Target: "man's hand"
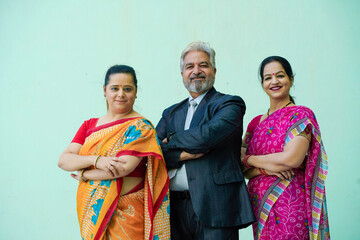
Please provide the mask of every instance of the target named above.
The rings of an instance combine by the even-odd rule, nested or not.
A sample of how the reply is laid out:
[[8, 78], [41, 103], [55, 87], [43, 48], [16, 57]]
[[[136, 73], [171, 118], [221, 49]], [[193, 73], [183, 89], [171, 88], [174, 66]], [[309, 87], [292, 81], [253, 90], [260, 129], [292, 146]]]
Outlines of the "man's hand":
[[[205, 155], [203, 153], [193, 154], [183, 151], [182, 151], [179, 158], [179, 161], [185, 161], [195, 159], [197, 159]], [[162, 140], [162, 142], [167, 144], [168, 143], [167, 138], [166, 138]]]
[[203, 153], [193, 154], [183, 151], [182, 151], [179, 158], [179, 161], [184, 161], [188, 160], [197, 159], [205, 155]]

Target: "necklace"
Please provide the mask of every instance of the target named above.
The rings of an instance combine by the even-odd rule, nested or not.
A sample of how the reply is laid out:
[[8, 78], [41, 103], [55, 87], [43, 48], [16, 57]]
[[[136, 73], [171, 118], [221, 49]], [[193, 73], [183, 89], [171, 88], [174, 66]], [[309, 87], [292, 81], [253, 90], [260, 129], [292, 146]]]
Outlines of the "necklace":
[[[292, 103], [294, 102], [290, 101], [283, 107], [282, 108], [288, 107], [287, 106]], [[271, 115], [269, 113], [270, 107], [267, 112], [267, 116]]]

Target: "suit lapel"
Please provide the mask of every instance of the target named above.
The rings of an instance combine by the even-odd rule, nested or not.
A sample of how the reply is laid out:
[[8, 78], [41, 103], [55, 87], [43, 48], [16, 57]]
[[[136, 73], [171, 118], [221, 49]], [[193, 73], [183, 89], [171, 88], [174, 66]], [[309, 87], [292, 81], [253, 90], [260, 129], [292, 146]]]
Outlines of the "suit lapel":
[[212, 87], [205, 96], [200, 103], [198, 107], [195, 112], [191, 122], [190, 127], [197, 126], [204, 115], [205, 111], [207, 107], [208, 103], [213, 95], [217, 92], [216, 91], [214, 87]]
[[175, 112], [175, 116], [174, 119], [175, 123], [175, 127], [176, 131], [184, 130], [185, 123], [188, 107], [188, 99], [185, 99], [182, 104], [180, 104], [178, 111]]

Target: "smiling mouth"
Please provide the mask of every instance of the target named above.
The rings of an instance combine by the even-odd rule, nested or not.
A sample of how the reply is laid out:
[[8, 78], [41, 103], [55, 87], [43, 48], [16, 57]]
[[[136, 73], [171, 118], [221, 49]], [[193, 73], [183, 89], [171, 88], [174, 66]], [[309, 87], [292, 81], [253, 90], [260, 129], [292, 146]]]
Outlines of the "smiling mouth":
[[197, 77], [189, 79], [192, 81], [201, 80], [205, 80], [205, 78], [203, 77]]
[[276, 91], [282, 88], [281, 86], [278, 86], [270, 88], [270, 90], [275, 91]]

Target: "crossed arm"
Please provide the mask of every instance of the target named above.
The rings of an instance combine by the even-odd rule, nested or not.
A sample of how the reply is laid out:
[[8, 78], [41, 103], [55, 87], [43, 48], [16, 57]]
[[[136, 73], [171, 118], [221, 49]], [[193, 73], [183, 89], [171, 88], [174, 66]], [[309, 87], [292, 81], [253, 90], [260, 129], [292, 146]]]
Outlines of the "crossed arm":
[[171, 136], [169, 140], [163, 140], [167, 138], [166, 126], [167, 122], [164, 116], [160, 121], [156, 129], [159, 137], [163, 141], [161, 144], [168, 169], [179, 168], [179, 162], [186, 160], [190, 160], [197, 159], [213, 149], [227, 143], [234, 134], [241, 134], [243, 116], [245, 112], [245, 105], [242, 99], [233, 97], [221, 103], [217, 109], [212, 109], [214, 112], [207, 123], [197, 126], [189, 128], [191, 129], [178, 131]]
[[[244, 168], [244, 174], [246, 178], [250, 179], [261, 174], [259, 169], [264, 169], [268, 175], [273, 175], [277, 176], [282, 179], [290, 179], [294, 173], [292, 169], [297, 168], [301, 166], [306, 156], [310, 143], [308, 139], [304, 136], [298, 135], [288, 142], [283, 151], [281, 152], [264, 155], [254, 155], [250, 156], [247, 160], [248, 165], [255, 168]], [[242, 160], [245, 156], [244, 151], [242, 148]]]
[[[84, 169], [87, 170], [83, 172], [83, 178], [87, 180], [100, 180], [113, 179], [126, 176], [134, 170], [137, 166], [141, 160], [141, 157], [137, 157], [128, 155], [117, 157], [108, 157], [100, 156], [98, 159], [98, 156], [83, 156], [79, 155], [80, 150], [83, 145], [76, 143], [71, 143], [64, 151], [60, 156], [58, 166], [62, 169], [66, 171], [78, 171], [78, 174], [71, 174], [72, 177], [78, 180], [80, 180], [79, 172]], [[97, 158], [96, 169], [87, 169], [94, 165]]]

